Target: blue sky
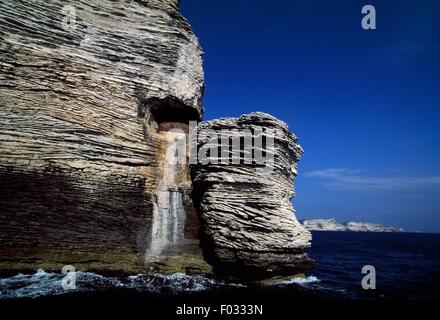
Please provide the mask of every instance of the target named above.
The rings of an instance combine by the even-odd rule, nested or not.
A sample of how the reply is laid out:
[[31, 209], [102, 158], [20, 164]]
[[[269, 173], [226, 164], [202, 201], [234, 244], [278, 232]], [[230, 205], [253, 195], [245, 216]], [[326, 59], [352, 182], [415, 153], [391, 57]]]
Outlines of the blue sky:
[[[320, 218], [335, 218], [342, 221], [367, 221], [431, 232], [440, 232], [440, 1], [433, 0], [409, 1], [306, 0], [294, 1], [272, 0], [181, 0], [181, 12], [187, 17], [200, 41], [204, 52], [206, 120], [227, 116], [236, 116], [254, 111], [265, 111], [286, 122], [297, 136], [305, 151], [299, 167], [294, 203], [299, 219]], [[377, 30], [361, 29], [361, 7], [367, 4], [375, 5], [377, 13]]]

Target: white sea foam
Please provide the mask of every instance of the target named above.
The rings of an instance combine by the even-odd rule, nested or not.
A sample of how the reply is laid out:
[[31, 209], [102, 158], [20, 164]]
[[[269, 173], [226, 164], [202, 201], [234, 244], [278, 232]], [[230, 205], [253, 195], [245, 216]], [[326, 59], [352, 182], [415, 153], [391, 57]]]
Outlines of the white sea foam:
[[[62, 284], [63, 274], [59, 273], [50, 273], [40, 269], [34, 274], [18, 274], [12, 277], [0, 278], [0, 299], [35, 298], [45, 296], [75, 293], [100, 291], [116, 289], [134, 290], [140, 292], [147, 292], [157, 294], [165, 293], [170, 294], [176, 294], [188, 292], [199, 292], [211, 290], [219, 290], [229, 288], [246, 288], [247, 284], [220, 282], [213, 278], [201, 275], [191, 275], [183, 273], [177, 273], [167, 274], [155, 273], [141, 274], [124, 277], [110, 277], [88, 272], [76, 272], [76, 288], [68, 290], [63, 289]], [[314, 276], [310, 276], [303, 278], [298, 278], [276, 282], [272, 284], [276, 286], [298, 285], [312, 289], [318, 289], [320, 280]]]
[[299, 278], [293, 279], [293, 282], [297, 284], [304, 284], [317, 283], [321, 281], [321, 280], [314, 276], [310, 276], [303, 278]]
[[0, 299], [33, 298], [37, 298], [43, 296], [83, 292], [89, 292], [116, 289], [120, 289], [135, 290], [141, 292], [178, 294], [184, 292], [196, 292], [208, 290], [214, 290], [227, 287], [238, 287], [238, 284], [221, 283], [212, 278], [201, 275], [190, 275], [182, 273], [164, 274], [157, 273], [141, 274], [120, 278], [103, 276], [98, 274], [87, 272], [76, 272], [76, 289], [65, 290], [62, 286], [62, 280], [65, 275], [54, 273], [49, 273], [40, 269], [34, 274], [18, 274], [14, 276], [5, 278], [0, 278]]
[[272, 284], [276, 285], [289, 285], [294, 284], [303, 286], [307, 286], [307, 285], [319, 283], [321, 280], [314, 276], [310, 276], [306, 277], [302, 277], [294, 278], [286, 280], [282, 280], [276, 281]]
[[39, 269], [35, 274], [31, 275], [19, 274], [15, 276], [6, 278], [0, 278], [0, 299], [15, 298], [22, 298], [26, 297], [33, 298], [46, 295], [53, 295], [62, 294], [64, 290], [61, 285], [62, 275], [59, 275], [48, 273], [41, 269]]

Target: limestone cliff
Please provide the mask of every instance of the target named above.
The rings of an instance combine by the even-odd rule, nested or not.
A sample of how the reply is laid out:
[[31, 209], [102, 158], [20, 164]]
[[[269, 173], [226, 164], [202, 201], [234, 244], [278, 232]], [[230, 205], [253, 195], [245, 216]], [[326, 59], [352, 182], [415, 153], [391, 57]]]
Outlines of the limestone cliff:
[[[208, 161], [199, 160], [192, 168], [194, 195], [202, 223], [202, 244], [207, 260], [215, 267], [217, 272], [248, 277], [268, 276], [272, 274], [293, 274], [302, 272], [314, 264], [304, 251], [310, 246], [311, 236], [296, 219], [290, 200], [294, 197], [293, 181], [297, 173], [297, 163], [302, 153], [302, 149], [297, 143], [297, 139], [288, 129], [287, 125], [271, 116], [263, 113], [253, 113], [237, 118], [228, 118], [201, 123], [198, 128], [198, 143], [199, 157], [203, 157], [205, 152], [209, 150]], [[234, 140], [238, 142], [235, 155], [233, 146], [225, 148], [225, 142]], [[222, 141], [222, 152], [216, 152], [216, 141]], [[256, 153], [267, 156], [259, 163]], [[259, 139], [266, 141], [259, 145], [255, 142]]]
[[[302, 272], [312, 263], [305, 253], [310, 244], [311, 235], [296, 220], [290, 200], [294, 196], [293, 183], [302, 149], [284, 123], [266, 114], [255, 113], [236, 119], [223, 119], [202, 123], [197, 130], [195, 149], [197, 154], [211, 143], [203, 129], [222, 134], [222, 129], [229, 129], [240, 150], [230, 151], [244, 161], [227, 165], [194, 161], [190, 171], [189, 162], [193, 153], [193, 132], [190, 121], [201, 121], [203, 114], [202, 100], [204, 84], [200, 46], [188, 23], [178, 12], [178, 0], [115, 0], [111, 1], [85, 0], [72, 1], [0, 0], [0, 243], [0, 270], [60, 269], [65, 263], [86, 270], [142, 272], [156, 268], [166, 271], [211, 271], [211, 267], [202, 258], [199, 237], [201, 233], [204, 257], [219, 273], [262, 276]], [[253, 136], [266, 146], [248, 148]], [[246, 162], [250, 153], [267, 162]], [[247, 130], [242, 144], [240, 130]], [[272, 134], [262, 133], [262, 129], [273, 130]]]
[[306, 229], [312, 231], [338, 231], [361, 232], [405, 232], [403, 228], [391, 227], [384, 226], [380, 224], [371, 223], [365, 222], [338, 222], [334, 219], [313, 219], [307, 220], [300, 221]]
[[[156, 247], [155, 256], [166, 250], [170, 229], [178, 228], [180, 240], [186, 239], [185, 245], [197, 237], [197, 219], [189, 194], [189, 175], [166, 185], [174, 190], [173, 196], [163, 196], [163, 157], [167, 150], [166, 123], [183, 123], [201, 118], [203, 111], [201, 100], [204, 84], [200, 46], [188, 23], [177, 10], [177, 0], [106, 1], [94, 0], [62, 1], [0, 0], [0, 223], [0, 268], [34, 268], [41, 265], [58, 266], [68, 263], [103, 269], [128, 269], [143, 264], [152, 245]], [[155, 214], [170, 199], [177, 199], [180, 214], [184, 208], [189, 217], [180, 217], [178, 225], [168, 224], [159, 231], [152, 221]]]

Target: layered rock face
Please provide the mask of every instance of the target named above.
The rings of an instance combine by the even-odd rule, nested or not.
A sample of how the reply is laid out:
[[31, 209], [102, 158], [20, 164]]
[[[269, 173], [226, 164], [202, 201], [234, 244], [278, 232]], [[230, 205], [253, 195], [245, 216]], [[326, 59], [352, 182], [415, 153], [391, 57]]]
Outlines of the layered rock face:
[[344, 222], [342, 223], [338, 222], [334, 219], [314, 219], [310, 220], [306, 220], [300, 221], [307, 230], [316, 231], [339, 231], [362, 232], [405, 232], [403, 228], [391, 227], [387, 227], [380, 224], [377, 224], [365, 222]]
[[[180, 177], [163, 175], [164, 160], [170, 145], [174, 143], [166, 131], [190, 120], [199, 120], [203, 112], [201, 101], [204, 84], [200, 47], [187, 22], [177, 10], [178, 0], [101, 1], [95, 0], [62, 1], [0, 0], [0, 223], [0, 269], [34, 269], [38, 267], [57, 268], [65, 264], [83, 265], [88, 268], [128, 270], [167, 255], [168, 251], [179, 250], [181, 255], [189, 251], [192, 243], [198, 251], [197, 216], [192, 206], [188, 169]], [[173, 174], [180, 169], [173, 165]]]
[[[266, 114], [255, 113], [236, 119], [223, 119], [202, 123], [198, 128], [195, 149], [199, 157], [190, 170], [188, 162], [193, 151], [187, 140], [194, 136], [188, 122], [201, 120], [203, 114], [202, 99], [204, 84], [200, 46], [188, 23], [177, 10], [178, 0], [99, 1], [95, 0], [60, 1], [0, 0], [0, 243], [0, 270], [33, 270], [40, 268], [59, 271], [63, 265], [72, 264], [78, 269], [143, 272], [157, 266], [162, 271], [211, 271], [211, 267], [203, 261], [199, 241], [199, 226], [201, 221], [202, 246], [206, 260], [220, 273], [236, 274], [244, 277], [299, 273], [311, 266], [311, 261], [305, 253], [310, 241], [310, 234], [296, 220], [291, 203], [296, 166], [302, 151], [285, 124]], [[210, 135], [234, 142], [231, 148], [221, 149], [217, 156]], [[232, 155], [230, 163], [223, 162]]]
[[291, 201], [294, 195], [293, 181], [297, 173], [297, 163], [302, 153], [302, 149], [297, 143], [297, 139], [288, 129], [287, 125], [271, 116], [263, 113], [253, 113], [237, 118], [226, 118], [202, 123], [197, 127], [198, 135], [197, 145], [198, 155], [197, 163], [191, 168], [196, 206], [200, 214], [202, 226], [202, 245], [206, 258], [215, 268], [216, 272], [244, 277], [265, 277], [274, 274], [293, 274], [302, 272], [314, 264], [304, 251], [310, 246], [311, 235], [296, 219]]

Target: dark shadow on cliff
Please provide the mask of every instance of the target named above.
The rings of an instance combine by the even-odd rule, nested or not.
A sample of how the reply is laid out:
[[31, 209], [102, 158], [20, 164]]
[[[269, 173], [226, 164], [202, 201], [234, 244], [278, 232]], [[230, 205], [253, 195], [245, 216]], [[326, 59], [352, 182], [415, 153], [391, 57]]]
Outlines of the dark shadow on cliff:
[[151, 201], [144, 191], [145, 182], [141, 179], [125, 180], [115, 175], [97, 178], [96, 174], [88, 173], [77, 170], [67, 176], [65, 171], [54, 166], [49, 166], [41, 172], [7, 168], [0, 173], [0, 238], [2, 245], [0, 249], [2, 269], [34, 269], [39, 266], [46, 269], [57, 269], [60, 264], [79, 264], [97, 268], [123, 270], [130, 264], [136, 264], [144, 247], [151, 217]]

